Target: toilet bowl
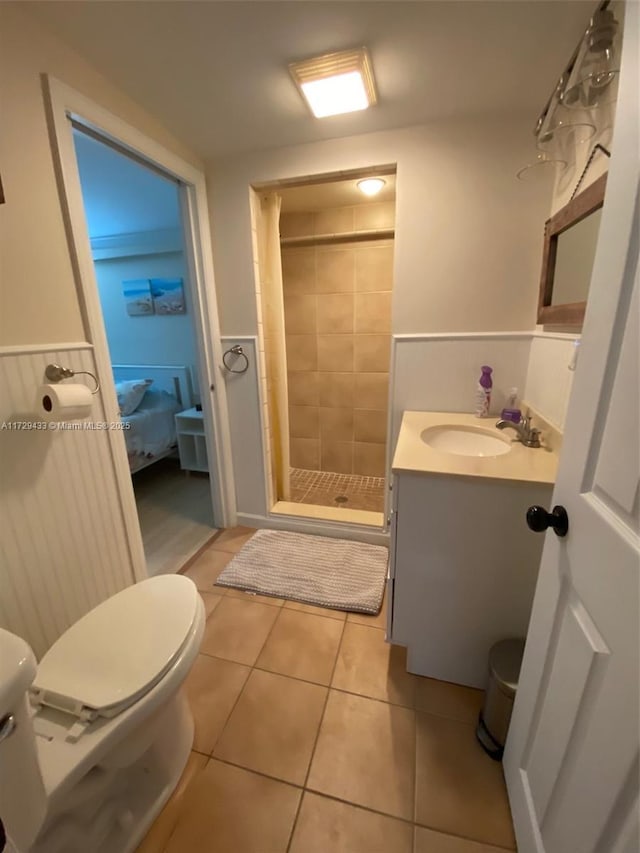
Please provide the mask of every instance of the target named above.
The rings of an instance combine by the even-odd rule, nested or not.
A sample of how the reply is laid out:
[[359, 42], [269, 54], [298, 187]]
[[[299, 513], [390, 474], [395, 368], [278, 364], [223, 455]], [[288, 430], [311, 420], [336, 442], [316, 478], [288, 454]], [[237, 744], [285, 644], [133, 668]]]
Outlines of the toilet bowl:
[[18, 853], [126, 853], [135, 849], [175, 787], [187, 761], [193, 740], [193, 721], [181, 687], [198, 652], [205, 627], [204, 605], [193, 582], [182, 575], [165, 575], [146, 580], [124, 590], [96, 607], [66, 631], [37, 664], [32, 651], [22, 639], [0, 628], [0, 818]]

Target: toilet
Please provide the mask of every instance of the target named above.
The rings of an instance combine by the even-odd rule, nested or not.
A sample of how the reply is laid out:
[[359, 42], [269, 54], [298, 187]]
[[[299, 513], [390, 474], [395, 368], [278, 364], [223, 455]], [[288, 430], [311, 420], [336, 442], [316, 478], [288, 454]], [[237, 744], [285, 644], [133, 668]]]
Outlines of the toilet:
[[38, 665], [26, 641], [0, 628], [0, 819], [17, 853], [126, 853], [135, 849], [177, 784], [188, 758], [193, 740], [193, 720], [181, 687], [199, 651], [205, 623], [204, 605], [192, 580], [180, 575], [163, 575], [140, 582], [104, 601], [68, 629], [47, 652]]

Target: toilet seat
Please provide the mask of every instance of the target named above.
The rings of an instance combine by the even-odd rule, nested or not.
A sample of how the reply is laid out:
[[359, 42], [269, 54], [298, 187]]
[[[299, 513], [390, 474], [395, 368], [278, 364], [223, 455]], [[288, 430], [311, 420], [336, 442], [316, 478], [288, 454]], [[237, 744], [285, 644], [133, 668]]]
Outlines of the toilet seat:
[[198, 610], [200, 599], [195, 585], [182, 575], [161, 575], [131, 586], [100, 604], [67, 630], [48, 651], [42, 659], [30, 692], [33, 704], [57, 709], [77, 717], [79, 725], [72, 727], [69, 739], [76, 740], [89, 723], [99, 717], [114, 717], [135, 703], [159, 682], [180, 654], [190, 635]]

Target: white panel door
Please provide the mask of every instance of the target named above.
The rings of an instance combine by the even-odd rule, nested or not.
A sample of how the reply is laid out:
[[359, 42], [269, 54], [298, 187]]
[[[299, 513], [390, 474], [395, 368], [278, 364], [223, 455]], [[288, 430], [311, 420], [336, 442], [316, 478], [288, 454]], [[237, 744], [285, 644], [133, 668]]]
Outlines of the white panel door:
[[640, 845], [638, 830], [639, 683], [640, 471], [640, 362], [638, 261], [640, 226], [638, 208], [639, 153], [638, 122], [638, 6], [631, 2], [626, 8], [625, 42], [612, 159], [579, 362], [569, 409], [561, 462], [553, 502], [567, 508], [570, 532], [562, 539], [548, 529], [515, 708], [504, 758], [505, 771], [520, 853], [638, 853]]

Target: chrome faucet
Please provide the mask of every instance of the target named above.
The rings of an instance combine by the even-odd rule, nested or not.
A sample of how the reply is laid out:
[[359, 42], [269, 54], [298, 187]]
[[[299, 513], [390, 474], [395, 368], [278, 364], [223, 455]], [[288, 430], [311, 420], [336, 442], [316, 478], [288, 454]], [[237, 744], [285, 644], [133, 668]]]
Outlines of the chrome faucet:
[[517, 432], [518, 438], [526, 447], [535, 448], [541, 447], [540, 436], [540, 430], [531, 427], [531, 415], [528, 411], [526, 416], [522, 417], [518, 423], [511, 421], [502, 419], [497, 421], [496, 427], [501, 430], [512, 428]]

